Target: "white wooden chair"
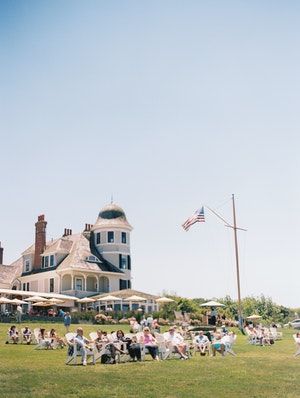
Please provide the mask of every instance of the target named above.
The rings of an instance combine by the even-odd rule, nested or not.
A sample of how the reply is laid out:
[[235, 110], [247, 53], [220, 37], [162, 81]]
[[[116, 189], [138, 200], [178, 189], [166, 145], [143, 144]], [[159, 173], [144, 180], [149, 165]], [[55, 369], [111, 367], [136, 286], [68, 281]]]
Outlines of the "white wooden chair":
[[[77, 344], [74, 342], [75, 336], [76, 338], [76, 333], [68, 333], [64, 336], [67, 342], [67, 354], [66, 365], [68, 365], [72, 363], [73, 362], [75, 366], [77, 363], [77, 359], [79, 356], [82, 357], [82, 355], [79, 348], [78, 350]], [[95, 364], [95, 356], [94, 349], [90, 349], [92, 350], [87, 350], [87, 361], [90, 357], [91, 359], [93, 364]]]
[[[182, 355], [180, 354], [175, 346], [173, 346], [171, 342], [166, 340], [164, 335], [162, 335], [165, 341], [165, 348], [166, 346], [165, 354], [163, 358], [164, 359], [178, 358], [178, 359], [182, 358]], [[192, 356], [190, 344], [188, 341], [184, 340], [184, 342], [186, 345], [186, 355], [187, 357], [191, 357]]]
[[40, 335], [40, 328], [35, 328], [33, 332], [34, 336], [34, 338], [37, 344], [35, 348], [36, 349], [47, 349], [51, 348], [51, 339], [48, 338], [42, 339]]
[[158, 346], [158, 354], [160, 358], [161, 359], [165, 359], [167, 352], [167, 347], [165, 339], [163, 335], [164, 334], [161, 334], [156, 332], [154, 333]]
[[[107, 346], [109, 345], [103, 345], [99, 351], [95, 342], [94, 345], [94, 352], [95, 357], [94, 358], [94, 362], [98, 361], [99, 359], [101, 363], [101, 359], [102, 355], [107, 354], [105, 355], [110, 355], [111, 352]], [[90, 338], [94, 343], [97, 338], [98, 337], [97, 332], [91, 332], [89, 335]]]
[[221, 341], [225, 346], [225, 354], [229, 354], [233, 356], [236, 356], [236, 354], [233, 350], [233, 345], [235, 344], [237, 337], [235, 334], [229, 334], [222, 337]]

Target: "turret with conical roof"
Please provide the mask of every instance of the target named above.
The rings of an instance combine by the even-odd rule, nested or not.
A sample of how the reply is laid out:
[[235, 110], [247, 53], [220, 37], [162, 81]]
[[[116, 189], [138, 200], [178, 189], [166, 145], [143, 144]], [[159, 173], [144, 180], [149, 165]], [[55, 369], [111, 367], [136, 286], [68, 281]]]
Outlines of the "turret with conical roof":
[[110, 203], [100, 210], [98, 217], [92, 228], [94, 243], [97, 249], [105, 259], [117, 267], [124, 272], [124, 279], [120, 279], [120, 289], [131, 288], [131, 267], [130, 244], [130, 233], [133, 228], [128, 222], [124, 211], [121, 207], [113, 203]]

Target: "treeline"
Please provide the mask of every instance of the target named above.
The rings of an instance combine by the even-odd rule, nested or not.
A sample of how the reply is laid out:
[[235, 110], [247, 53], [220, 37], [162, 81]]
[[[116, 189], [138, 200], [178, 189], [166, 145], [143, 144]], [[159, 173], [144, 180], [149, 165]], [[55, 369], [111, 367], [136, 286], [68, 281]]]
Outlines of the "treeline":
[[[243, 316], [245, 318], [253, 314], [261, 315], [263, 321], [279, 323], [285, 323], [300, 315], [300, 308], [294, 309], [277, 304], [270, 298], [262, 295], [257, 297], [252, 296], [243, 298], [242, 302]], [[173, 294], [165, 294], [166, 296], [171, 298], [175, 301], [163, 306], [161, 309], [161, 316], [165, 318], [172, 318], [175, 311], [180, 311], [190, 313], [192, 317], [201, 319], [202, 315], [204, 315], [209, 308], [200, 307], [200, 305], [210, 300], [202, 298], [189, 299]], [[232, 299], [229, 295], [224, 298], [215, 298], [213, 299], [225, 305], [225, 307], [218, 307], [218, 315], [225, 315], [227, 319], [238, 320], [237, 301]]]

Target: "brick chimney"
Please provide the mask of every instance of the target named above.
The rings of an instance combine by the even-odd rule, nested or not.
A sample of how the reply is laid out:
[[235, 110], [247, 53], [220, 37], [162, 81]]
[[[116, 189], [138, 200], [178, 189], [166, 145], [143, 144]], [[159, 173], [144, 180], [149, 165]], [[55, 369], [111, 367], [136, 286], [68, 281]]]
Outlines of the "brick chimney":
[[64, 231], [63, 237], [64, 237], [72, 235], [72, 229], [69, 229], [65, 228]]
[[43, 215], [38, 215], [38, 220], [35, 224], [36, 231], [35, 232], [35, 248], [34, 259], [33, 268], [36, 269], [40, 269], [41, 267], [41, 255], [44, 251], [46, 247], [46, 227], [47, 223], [45, 220], [45, 216]]
[[3, 252], [4, 250], [2, 246], [1, 248], [1, 241], [0, 243], [0, 265], [3, 264]]
[[84, 231], [90, 231], [93, 226], [92, 224], [85, 224], [85, 228]]

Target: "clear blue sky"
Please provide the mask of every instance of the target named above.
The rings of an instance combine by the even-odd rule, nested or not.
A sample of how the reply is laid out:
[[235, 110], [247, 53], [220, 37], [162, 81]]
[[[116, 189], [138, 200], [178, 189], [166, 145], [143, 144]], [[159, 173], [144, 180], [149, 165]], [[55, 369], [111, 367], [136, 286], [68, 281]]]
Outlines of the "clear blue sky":
[[285, 305], [299, 306], [300, 254], [300, 193], [299, 178], [300, 74], [299, 29], [300, 3], [295, 1], [162, 1], [4, 1], [0, 2], [0, 86], [0, 165], [1, 169], [0, 208], [0, 239], [5, 249], [5, 263], [13, 261], [34, 240], [34, 223], [38, 214], [44, 213], [48, 222], [48, 238], [60, 236], [66, 226], [79, 233], [87, 222], [94, 223], [99, 209], [109, 202], [112, 192], [116, 202], [123, 207], [134, 230], [132, 234], [133, 288], [155, 293], [166, 290], [190, 297], [219, 297], [228, 294], [236, 298], [235, 270], [232, 232], [207, 212], [207, 223], [196, 225], [187, 233], [182, 230], [181, 223], [204, 203], [216, 208], [227, 218], [231, 218], [230, 195], [236, 193], [238, 222], [249, 231], [240, 234], [242, 295], [258, 295], [262, 293]]

